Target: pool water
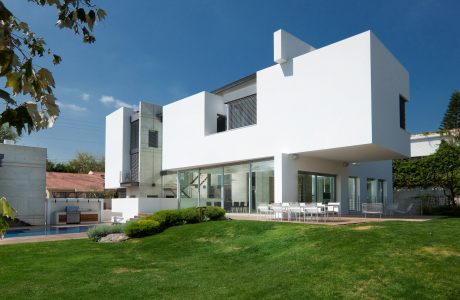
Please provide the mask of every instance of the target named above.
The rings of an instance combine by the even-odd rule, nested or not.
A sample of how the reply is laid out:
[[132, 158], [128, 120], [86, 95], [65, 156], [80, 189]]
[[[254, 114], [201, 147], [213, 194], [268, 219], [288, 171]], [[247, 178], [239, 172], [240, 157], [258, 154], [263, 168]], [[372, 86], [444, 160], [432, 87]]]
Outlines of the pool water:
[[8, 229], [5, 235], [5, 238], [25, 237], [30, 236], [39, 236], [54, 235], [61, 234], [78, 233], [87, 232], [90, 226], [83, 226], [61, 227], [53, 227], [33, 226], [29, 228], [16, 228]]

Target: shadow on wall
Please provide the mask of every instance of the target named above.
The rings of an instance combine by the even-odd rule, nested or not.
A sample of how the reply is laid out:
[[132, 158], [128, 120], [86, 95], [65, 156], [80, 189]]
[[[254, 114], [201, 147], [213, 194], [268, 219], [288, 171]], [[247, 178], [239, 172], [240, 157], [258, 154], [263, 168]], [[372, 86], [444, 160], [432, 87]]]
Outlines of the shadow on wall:
[[280, 66], [285, 77], [288, 77], [293, 76], [293, 61], [292, 59], [286, 62], [287, 63], [280, 64]]

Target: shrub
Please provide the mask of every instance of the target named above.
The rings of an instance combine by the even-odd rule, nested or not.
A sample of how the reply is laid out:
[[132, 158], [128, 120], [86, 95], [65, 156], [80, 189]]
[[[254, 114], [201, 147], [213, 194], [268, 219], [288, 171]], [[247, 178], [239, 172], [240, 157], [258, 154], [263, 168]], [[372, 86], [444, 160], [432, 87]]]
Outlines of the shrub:
[[225, 215], [225, 211], [223, 208], [214, 206], [209, 206], [204, 208], [204, 217], [210, 220], [222, 220]]
[[124, 224], [109, 225], [105, 224], [100, 224], [102, 225], [97, 225], [89, 229], [87, 233], [88, 237], [92, 240], [97, 241], [106, 236], [110, 234], [119, 233], [123, 233], [124, 231]]
[[187, 208], [181, 209], [179, 210], [181, 214], [182, 220], [183, 218], [184, 223], [190, 224], [194, 223], [198, 223], [203, 220], [202, 219], [201, 208], [200, 208], [190, 207], [192, 208]]
[[423, 214], [428, 215], [451, 216], [449, 217], [460, 217], [460, 205], [459, 207], [458, 205], [453, 207], [449, 206], [429, 207], [424, 207], [423, 210]]
[[159, 211], [154, 214], [146, 218], [149, 219], [159, 222], [160, 224], [163, 228], [167, 228], [173, 226], [180, 225], [184, 223], [182, 216], [181, 210], [178, 209], [174, 210], [167, 210]]
[[216, 207], [193, 207], [187, 208], [180, 209], [159, 211], [150, 216], [127, 223], [125, 230], [126, 234], [131, 237], [141, 237], [155, 234], [169, 227], [186, 224], [198, 223], [207, 220], [218, 220], [223, 218], [225, 214], [224, 208]]
[[162, 231], [162, 227], [160, 223], [154, 220], [145, 218], [143, 219], [142, 219], [131, 221], [127, 223], [124, 231], [127, 236], [132, 237], [143, 237], [152, 235], [158, 233]]

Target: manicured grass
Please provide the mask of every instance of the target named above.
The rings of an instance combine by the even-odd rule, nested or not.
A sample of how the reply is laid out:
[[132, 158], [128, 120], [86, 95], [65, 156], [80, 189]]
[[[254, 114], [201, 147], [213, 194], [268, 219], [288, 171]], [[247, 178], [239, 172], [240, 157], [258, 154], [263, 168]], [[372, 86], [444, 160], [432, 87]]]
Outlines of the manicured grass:
[[100, 244], [87, 240], [77, 240], [31, 244], [0, 246], [0, 299], [238, 299], [321, 299], [325, 298], [348, 299], [458, 299], [460, 287], [460, 219], [441, 219], [425, 222], [386, 222], [361, 225], [333, 227], [311, 225], [246, 221], [221, 221], [173, 227], [160, 234], [119, 244]]

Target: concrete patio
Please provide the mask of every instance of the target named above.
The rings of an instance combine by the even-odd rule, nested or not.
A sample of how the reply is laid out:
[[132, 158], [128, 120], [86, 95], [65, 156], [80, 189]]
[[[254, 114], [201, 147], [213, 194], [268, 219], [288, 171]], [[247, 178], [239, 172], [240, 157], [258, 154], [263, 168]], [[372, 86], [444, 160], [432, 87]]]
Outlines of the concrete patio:
[[364, 216], [348, 215], [337, 217], [329, 217], [325, 219], [320, 218], [318, 222], [315, 219], [311, 221], [308, 217], [306, 221], [307, 222], [303, 222], [303, 217], [300, 221], [294, 220], [296, 219], [287, 220], [287, 218], [283, 218], [283, 220], [271, 218], [266, 218], [268, 217], [264, 215], [241, 213], [227, 213], [226, 216], [232, 219], [237, 220], [269, 221], [285, 222], [300, 223], [310, 224], [331, 225], [331, 226], [342, 225], [359, 224], [371, 222], [399, 221], [407, 221], [414, 222], [427, 221], [437, 217], [431, 216], [382, 216], [381, 218], [373, 216], [365, 218]]

